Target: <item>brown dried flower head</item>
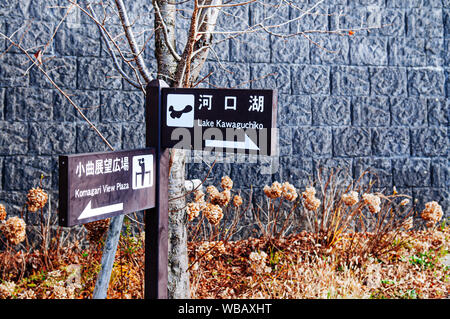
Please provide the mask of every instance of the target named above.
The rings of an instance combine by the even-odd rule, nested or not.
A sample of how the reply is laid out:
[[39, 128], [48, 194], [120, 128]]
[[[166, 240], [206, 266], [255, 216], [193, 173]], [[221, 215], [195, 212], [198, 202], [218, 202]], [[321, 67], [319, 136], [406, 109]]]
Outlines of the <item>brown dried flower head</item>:
[[288, 182], [284, 182], [282, 185], [282, 194], [285, 199], [292, 202], [296, 200], [298, 196], [297, 192], [294, 186], [292, 185]]
[[5, 205], [0, 204], [0, 221], [7, 219], [6, 218], [6, 214], [7, 216], [6, 210], [4, 206]]
[[435, 223], [440, 221], [443, 215], [443, 211], [441, 206], [440, 206], [438, 202], [434, 201], [430, 201], [432, 202], [427, 202], [425, 205], [425, 209], [421, 212], [421, 218], [428, 222], [426, 223], [427, 227], [432, 227]]
[[212, 204], [220, 205], [221, 206], [225, 206], [230, 202], [231, 198], [231, 194], [230, 190], [227, 189], [223, 190], [223, 191], [212, 196], [211, 201]]
[[307, 209], [311, 211], [316, 211], [319, 207], [321, 203], [319, 199], [315, 197], [316, 191], [314, 187], [307, 187], [305, 191], [301, 193], [304, 200], [303, 203], [306, 209]]
[[305, 208], [311, 211], [316, 211], [319, 207], [321, 203], [320, 200], [314, 197], [312, 198], [307, 198], [304, 202], [304, 204]]
[[44, 207], [47, 202], [48, 198], [48, 196], [46, 192], [41, 189], [42, 188], [36, 187], [38, 188], [33, 188], [29, 190], [29, 191], [27, 195], [28, 202], [27, 200], [28, 210], [31, 212], [35, 212], [40, 209]]
[[435, 222], [433, 221], [427, 221], [425, 224], [427, 228], [430, 228], [434, 226], [435, 224]]
[[20, 243], [25, 240], [26, 234], [26, 225], [24, 220], [18, 217], [11, 217], [2, 225], [1, 229], [3, 233], [6, 238], [11, 244], [16, 245]]
[[266, 196], [270, 198], [270, 199], [274, 199], [279, 198], [282, 194], [282, 186], [279, 182], [275, 181], [276, 182], [273, 182], [272, 186], [270, 186], [266, 185], [263, 190]]
[[355, 204], [359, 201], [358, 194], [356, 191], [350, 191], [349, 193], [345, 194], [342, 195], [342, 199], [345, 204], [345, 205], [349, 206], [353, 206]]
[[305, 191], [303, 192], [302, 193], [302, 197], [305, 198], [311, 197], [315, 196], [316, 192], [315, 188], [313, 187], [307, 187]]
[[221, 207], [217, 205], [211, 203], [207, 203], [206, 206], [203, 211], [204, 216], [205, 216], [212, 225], [217, 225], [223, 217], [223, 213]]
[[217, 194], [218, 193], [219, 193], [218, 189], [215, 186], [211, 185], [206, 188], [206, 192], [211, 196], [213, 196]]
[[14, 282], [10, 281], [5, 281], [5, 282], [0, 284], [0, 299], [5, 299], [10, 298], [13, 296], [16, 285]]
[[366, 193], [362, 195], [364, 202], [368, 207], [370, 212], [373, 214], [374, 214], [378, 213], [381, 209], [380, 204], [381, 206], [381, 199], [377, 195], [373, 194]]
[[223, 241], [218, 241], [220, 242], [214, 241], [204, 241], [198, 248], [198, 256], [204, 256], [201, 258], [204, 258], [209, 261], [210, 260], [215, 256], [218, 256], [225, 253], [226, 251]]
[[199, 203], [199, 202], [203, 202], [204, 201], [205, 193], [201, 190], [196, 190], [194, 193], [194, 202]]
[[36, 299], [36, 294], [32, 289], [28, 289], [18, 294], [17, 297], [19, 299]]
[[200, 205], [199, 203], [188, 203], [186, 211], [187, 212], [188, 220], [188, 221], [192, 221], [193, 220], [197, 217], [199, 216], [201, 210]]
[[233, 198], [233, 205], [234, 207], [238, 207], [242, 205], [243, 201], [242, 197], [238, 195], [235, 195]]
[[221, 185], [224, 190], [231, 190], [233, 186], [233, 182], [230, 177], [226, 176], [223, 176], [221, 180]]
[[100, 220], [84, 224], [83, 226], [87, 229], [87, 239], [91, 242], [98, 242], [103, 236], [106, 232], [109, 226], [109, 219], [102, 219], [104, 220]]
[[266, 266], [266, 262], [268, 255], [263, 251], [258, 252], [254, 251], [250, 253], [249, 258], [250, 267], [255, 273], [260, 274], [267, 273], [271, 272], [271, 268]]

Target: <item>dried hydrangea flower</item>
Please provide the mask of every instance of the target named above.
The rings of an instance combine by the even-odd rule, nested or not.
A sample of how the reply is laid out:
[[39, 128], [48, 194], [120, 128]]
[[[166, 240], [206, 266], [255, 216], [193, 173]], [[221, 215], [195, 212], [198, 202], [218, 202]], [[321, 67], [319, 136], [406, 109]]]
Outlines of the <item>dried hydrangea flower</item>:
[[198, 248], [198, 255], [200, 256], [204, 256], [201, 258], [204, 258], [209, 261], [210, 260], [214, 257], [214, 255], [224, 254], [226, 251], [223, 241], [218, 241], [220, 242], [214, 241], [204, 241]]
[[18, 294], [17, 298], [20, 299], [36, 299], [36, 295], [34, 291], [30, 289], [28, 289]]
[[106, 232], [109, 226], [109, 219], [102, 219], [104, 220], [100, 220], [84, 224], [83, 226], [87, 229], [87, 239], [91, 242], [98, 242], [103, 236]]
[[9, 281], [5, 281], [5, 282], [0, 284], [0, 299], [6, 299], [12, 297], [13, 294], [16, 287], [16, 284], [13, 282]]
[[224, 242], [222, 241], [217, 242], [213, 241], [212, 243], [213, 243], [215, 247], [214, 246], [214, 250], [220, 254], [224, 254], [226, 251], [224, 244]]
[[223, 176], [221, 180], [221, 185], [223, 189], [227, 190], [231, 190], [233, 186], [233, 182], [230, 177], [227, 176]]
[[212, 197], [219, 193], [218, 189], [215, 186], [211, 185], [206, 188], [206, 192]]
[[1, 230], [2, 230], [4, 235], [8, 241], [9, 242], [15, 245], [19, 244], [20, 243], [25, 240], [26, 234], [26, 225], [23, 219], [22, 219], [18, 217], [11, 217], [2, 225]]
[[427, 221], [425, 224], [427, 228], [430, 228], [434, 226], [435, 224], [435, 222], [433, 221]]
[[316, 192], [315, 188], [313, 187], [307, 187], [305, 191], [301, 193], [303, 198], [311, 197], [315, 196]]
[[349, 206], [353, 206], [355, 204], [359, 201], [358, 194], [356, 191], [350, 191], [349, 193], [345, 194], [342, 195], [342, 199], [345, 204], [345, 205]]
[[294, 186], [292, 185], [288, 182], [284, 182], [282, 185], [282, 194], [285, 199], [292, 202], [296, 200], [298, 196], [297, 192]]
[[48, 198], [48, 196], [46, 192], [41, 189], [42, 188], [36, 187], [38, 188], [33, 188], [29, 190], [29, 191], [27, 195], [28, 202], [27, 200], [28, 210], [31, 212], [35, 212], [40, 209], [44, 207], [47, 202]]
[[198, 254], [208, 261], [212, 259], [213, 257], [210, 250], [211, 248], [210, 244], [212, 243], [210, 242], [203, 242], [198, 248]]
[[364, 202], [368, 207], [370, 212], [373, 214], [374, 214], [378, 213], [381, 209], [380, 204], [381, 204], [381, 200], [379, 196], [372, 194], [366, 193], [362, 195]]
[[276, 197], [280, 197], [282, 194], [282, 186], [279, 182], [275, 181], [272, 185], [271, 187], [272, 191], [272, 194]]
[[263, 251], [259, 252], [251, 252], [249, 256], [249, 261], [251, 269], [257, 274], [268, 273], [271, 271], [271, 268], [266, 266], [266, 262], [268, 255]]
[[314, 197], [315, 198], [309, 198], [304, 201], [304, 204], [305, 208], [311, 211], [316, 211], [319, 207], [321, 203], [320, 200]]
[[196, 190], [194, 193], [194, 202], [199, 203], [199, 202], [203, 202], [204, 201], [205, 193], [201, 190]]
[[243, 201], [242, 197], [238, 195], [235, 195], [233, 198], [233, 205], [234, 207], [238, 207], [242, 205]]
[[267, 185], [265, 185], [263, 189], [264, 192], [267, 197], [271, 198], [271, 187]]
[[0, 221], [7, 219], [6, 218], [6, 214], [7, 216], [6, 210], [4, 206], [5, 205], [0, 204]]
[[205, 216], [212, 225], [217, 225], [223, 217], [223, 213], [221, 207], [218, 205], [207, 203], [206, 206], [203, 211], [204, 216]]
[[276, 182], [273, 182], [272, 186], [270, 186], [266, 185], [263, 190], [264, 190], [265, 195], [271, 199], [275, 199], [280, 197], [282, 194], [282, 186], [279, 182], [275, 181]]
[[220, 205], [221, 206], [225, 206], [230, 202], [231, 198], [231, 194], [230, 190], [226, 189], [225, 190], [212, 196], [211, 201], [212, 204]]
[[187, 206], [186, 213], [187, 211], [188, 221], [192, 221], [193, 220], [197, 217], [199, 216], [201, 209], [199, 203], [188, 203]]
[[435, 223], [440, 221], [443, 215], [443, 211], [441, 206], [435, 201], [430, 201], [432, 202], [427, 202], [425, 205], [425, 209], [422, 211], [421, 216], [426, 222], [427, 220], [426, 226], [428, 227], [432, 227]]
[[307, 187], [305, 191], [301, 193], [304, 200], [302, 204], [306, 207], [305, 208], [311, 211], [314, 211], [318, 209], [321, 203], [319, 199], [315, 197], [316, 191], [314, 187]]

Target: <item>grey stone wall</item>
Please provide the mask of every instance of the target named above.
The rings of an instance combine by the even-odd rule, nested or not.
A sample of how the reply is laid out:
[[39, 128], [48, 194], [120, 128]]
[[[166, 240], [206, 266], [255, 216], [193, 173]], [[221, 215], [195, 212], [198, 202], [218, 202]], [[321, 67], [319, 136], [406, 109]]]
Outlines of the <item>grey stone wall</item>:
[[[204, 75], [215, 71], [202, 85], [211, 87], [274, 88], [278, 89], [278, 124], [280, 131], [280, 158], [262, 158], [253, 163], [247, 158], [228, 156], [217, 163], [207, 183], [217, 183], [222, 175], [231, 175], [237, 188], [248, 189], [253, 186], [256, 194], [261, 187], [276, 180], [289, 181], [301, 189], [320, 168], [345, 168], [355, 178], [366, 168], [372, 168], [379, 176], [378, 188], [395, 188], [419, 200], [419, 210], [427, 200], [438, 200], [449, 217], [449, 87], [450, 0], [430, 0], [404, 1], [396, 0], [327, 0], [315, 8], [315, 13], [295, 22], [272, 29], [274, 33], [292, 33], [313, 30], [323, 31], [285, 40], [265, 32], [248, 34], [218, 43], [203, 70]], [[47, 44], [44, 67], [57, 83], [85, 110], [87, 115], [117, 150], [144, 146], [144, 99], [142, 94], [123, 80], [114, 69], [96, 28], [79, 10], [73, 10], [58, 30], [53, 40], [48, 42], [65, 10], [60, 5], [67, 3], [63, 0], [41, 1], [23, 0], [9, 0], [0, 2], [0, 32], [11, 35], [22, 25], [28, 26], [13, 36], [29, 49]], [[26, 191], [39, 183], [40, 175], [44, 174], [43, 185], [50, 193], [56, 206], [58, 183], [57, 156], [63, 153], [77, 153], [108, 150], [72, 107], [36, 68], [31, 68], [24, 54], [1, 38], [0, 48], [9, 50], [0, 57], [0, 203], [5, 204], [10, 214], [18, 214], [26, 198]], [[249, 6], [227, 9], [231, 14], [222, 14], [218, 30], [239, 30], [267, 16], [267, 23], [277, 24], [295, 17], [299, 13], [293, 8], [281, 10], [271, 17], [271, 7]], [[142, 45], [149, 38], [153, 24], [150, 1], [127, 1]], [[194, 155], [187, 166], [187, 178], [205, 178], [212, 157]], [[153, 38], [143, 52], [150, 69], [155, 72]], [[179, 13], [179, 48], [181, 49], [188, 20]], [[355, 30], [353, 35], [339, 35], [333, 32], [339, 28]], [[318, 1], [299, 1], [294, 1], [298, 7], [311, 7]], [[118, 35], [120, 31], [113, 18], [108, 23], [113, 34]]]

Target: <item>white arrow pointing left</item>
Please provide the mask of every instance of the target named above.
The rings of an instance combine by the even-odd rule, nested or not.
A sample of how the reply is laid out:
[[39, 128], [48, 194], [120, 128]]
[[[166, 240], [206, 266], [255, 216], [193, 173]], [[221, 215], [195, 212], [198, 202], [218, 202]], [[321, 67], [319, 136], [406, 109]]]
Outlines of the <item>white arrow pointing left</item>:
[[87, 218], [101, 215], [118, 211], [122, 211], [123, 209], [123, 203], [121, 203], [100, 207], [96, 208], [92, 208], [91, 205], [91, 201], [89, 201], [89, 202], [78, 218], [77, 217], [78, 220]]

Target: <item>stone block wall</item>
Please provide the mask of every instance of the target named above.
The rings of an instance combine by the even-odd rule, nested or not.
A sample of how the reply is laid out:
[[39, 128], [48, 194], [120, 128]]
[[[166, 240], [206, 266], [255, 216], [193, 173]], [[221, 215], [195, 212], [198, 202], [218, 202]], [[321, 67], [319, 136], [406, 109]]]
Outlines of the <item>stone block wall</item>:
[[[248, 33], [234, 39], [226, 39], [215, 46], [201, 74], [213, 73], [201, 86], [251, 88], [274, 88], [278, 90], [278, 117], [280, 157], [258, 159], [253, 163], [246, 158], [227, 156], [216, 164], [208, 183], [217, 183], [221, 175], [231, 175], [237, 188], [248, 190], [252, 185], [256, 192], [273, 181], [288, 181], [301, 189], [319, 169], [344, 168], [354, 177], [370, 167], [379, 175], [378, 188], [391, 190], [393, 186], [419, 200], [419, 210], [427, 200], [438, 200], [448, 217], [450, 213], [449, 140], [450, 0], [339, 0], [333, 1], [295, 0], [295, 7], [278, 9], [261, 5], [227, 8], [219, 20], [218, 31], [240, 30], [265, 18], [266, 24], [276, 25], [270, 32]], [[121, 78], [115, 70], [96, 27], [78, 9], [73, 9], [58, 29], [53, 39], [49, 41], [65, 11], [65, 0], [8, 0], [0, 2], [0, 32], [11, 35], [27, 48], [45, 47], [44, 67], [57, 84], [66, 91], [96, 125], [116, 150], [143, 147], [145, 142], [144, 96]], [[0, 200], [12, 214], [18, 214], [26, 198], [26, 191], [39, 183], [40, 176], [44, 174], [43, 185], [50, 193], [56, 208], [58, 183], [57, 156], [63, 153], [77, 153], [109, 150], [75, 110], [36, 68], [31, 68], [25, 55], [0, 38], [0, 49], [8, 51], [0, 56]], [[127, 1], [140, 44], [148, 40], [153, 24], [150, 0]], [[208, 170], [208, 157], [194, 154], [187, 165], [187, 178], [204, 178]], [[182, 49], [188, 21], [181, 10], [178, 16], [177, 48]], [[150, 38], [144, 51], [144, 57], [151, 71], [155, 73], [154, 44]], [[296, 8], [314, 8], [311, 14], [295, 20], [300, 11]], [[113, 18], [108, 23], [112, 34], [118, 35], [120, 31]], [[300, 33], [297, 37], [285, 39], [275, 36], [282, 33]], [[225, 34], [216, 34], [216, 40], [225, 39]], [[266, 0], [269, 5], [279, 2]]]

